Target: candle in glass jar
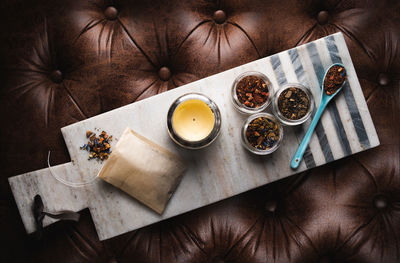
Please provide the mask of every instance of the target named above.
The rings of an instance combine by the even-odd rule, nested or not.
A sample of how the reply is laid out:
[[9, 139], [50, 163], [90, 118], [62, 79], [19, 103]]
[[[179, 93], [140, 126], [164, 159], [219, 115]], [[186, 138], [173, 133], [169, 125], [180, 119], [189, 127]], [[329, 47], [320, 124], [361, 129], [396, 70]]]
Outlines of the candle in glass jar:
[[214, 115], [212, 111], [208, 105], [204, 101], [197, 99], [190, 99], [185, 101], [178, 105], [173, 114], [172, 119], [172, 124], [173, 128], [177, 134], [179, 136], [185, 140], [190, 141], [200, 141], [206, 138], [212, 131], [214, 127], [215, 121]]
[[221, 115], [217, 105], [209, 98], [203, 94], [195, 93], [188, 93], [177, 98], [171, 105], [168, 111], [167, 118], [167, 127], [169, 135], [173, 141], [182, 147], [189, 149], [201, 149], [211, 144], [217, 137], [220, 131], [221, 125]]

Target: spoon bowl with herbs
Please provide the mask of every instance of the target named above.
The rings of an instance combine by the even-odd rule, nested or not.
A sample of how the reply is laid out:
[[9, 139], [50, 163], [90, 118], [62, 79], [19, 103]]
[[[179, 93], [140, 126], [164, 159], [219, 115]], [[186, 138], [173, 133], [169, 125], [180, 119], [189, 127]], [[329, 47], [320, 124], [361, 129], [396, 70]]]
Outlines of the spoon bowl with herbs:
[[315, 114], [314, 118], [309, 127], [290, 164], [291, 168], [294, 169], [298, 168], [303, 157], [305, 151], [310, 141], [311, 137], [318, 122], [321, 117], [323, 112], [328, 104], [341, 90], [345, 82], [347, 77], [345, 68], [342, 64], [336, 63], [330, 66], [327, 70], [324, 75], [321, 92], [321, 102]]

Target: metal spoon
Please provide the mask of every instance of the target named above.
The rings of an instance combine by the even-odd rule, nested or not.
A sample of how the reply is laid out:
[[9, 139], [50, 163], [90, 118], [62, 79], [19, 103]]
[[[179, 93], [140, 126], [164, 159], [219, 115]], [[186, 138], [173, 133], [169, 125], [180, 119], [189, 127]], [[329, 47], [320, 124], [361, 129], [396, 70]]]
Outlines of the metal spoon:
[[291, 168], [294, 169], [298, 168], [303, 157], [305, 151], [308, 145], [315, 128], [324, 110], [328, 104], [341, 90], [346, 80], [345, 80], [340, 88], [334, 93], [330, 95], [327, 94], [324, 88], [324, 83], [326, 75], [330, 69], [334, 66], [340, 66], [344, 68], [345, 68], [342, 64], [338, 63], [335, 63], [330, 66], [325, 72], [322, 85], [321, 88], [321, 102], [319, 108], [318, 108], [313, 120], [310, 125], [307, 131], [292, 160], [290, 164]]

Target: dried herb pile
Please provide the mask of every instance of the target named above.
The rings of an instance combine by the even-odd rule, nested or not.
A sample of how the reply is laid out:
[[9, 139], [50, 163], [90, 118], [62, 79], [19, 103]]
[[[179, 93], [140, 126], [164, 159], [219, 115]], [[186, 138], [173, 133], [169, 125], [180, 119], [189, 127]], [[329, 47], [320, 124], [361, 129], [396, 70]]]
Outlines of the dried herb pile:
[[327, 73], [324, 80], [323, 84], [327, 95], [331, 95], [335, 93], [342, 85], [347, 77], [345, 68], [341, 66], [335, 65], [330, 68]]
[[246, 76], [241, 79], [237, 84], [236, 89], [236, 94], [240, 103], [250, 108], [257, 108], [263, 105], [267, 100], [269, 96], [269, 92], [268, 85], [264, 80], [257, 76], [252, 75]]
[[298, 88], [294, 87], [290, 87], [281, 92], [278, 98], [278, 108], [280, 113], [286, 118], [290, 120], [298, 120], [304, 117], [307, 113], [310, 107], [310, 100], [306, 93], [302, 90]]
[[102, 131], [100, 135], [96, 138], [96, 134], [89, 130], [90, 131], [86, 131], [86, 137], [90, 139], [89, 140], [88, 143], [83, 145], [80, 149], [85, 150], [89, 152], [89, 155], [88, 160], [95, 159], [103, 161], [104, 160], [108, 159], [108, 158], [111, 153], [111, 147], [109, 142], [112, 140], [112, 136], [110, 136], [104, 131]]
[[254, 148], [262, 150], [266, 150], [272, 148], [279, 140], [280, 133], [279, 128], [276, 122], [266, 117], [258, 117], [250, 122], [247, 128], [246, 132], [246, 136], [248, 141]]

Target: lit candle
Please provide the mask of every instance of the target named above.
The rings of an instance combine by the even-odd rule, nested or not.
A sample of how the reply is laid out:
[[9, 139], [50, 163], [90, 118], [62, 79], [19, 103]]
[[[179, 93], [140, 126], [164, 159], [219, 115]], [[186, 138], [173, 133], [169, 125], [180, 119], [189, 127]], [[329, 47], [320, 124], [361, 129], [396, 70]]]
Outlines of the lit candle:
[[220, 130], [221, 121], [219, 109], [215, 103], [207, 97], [201, 94], [191, 93], [179, 97], [171, 106], [168, 113], [168, 118], [167, 122], [168, 126], [168, 130], [171, 137], [176, 143], [184, 147], [193, 149], [205, 147], [211, 143], [217, 136]]

